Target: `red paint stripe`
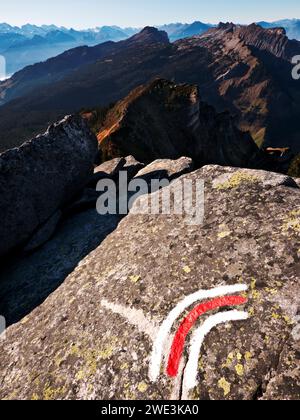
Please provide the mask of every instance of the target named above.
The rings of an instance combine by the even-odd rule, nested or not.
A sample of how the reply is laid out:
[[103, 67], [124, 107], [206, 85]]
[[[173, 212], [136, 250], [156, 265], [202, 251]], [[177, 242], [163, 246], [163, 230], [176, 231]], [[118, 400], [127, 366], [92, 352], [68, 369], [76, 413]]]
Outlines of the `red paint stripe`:
[[170, 377], [176, 377], [178, 373], [180, 362], [184, 349], [186, 339], [190, 331], [200, 316], [210, 311], [220, 308], [230, 306], [238, 306], [247, 303], [247, 299], [240, 296], [228, 296], [215, 299], [199, 305], [191, 311], [187, 317], [184, 320], [178, 329], [172, 344], [168, 362], [167, 373]]

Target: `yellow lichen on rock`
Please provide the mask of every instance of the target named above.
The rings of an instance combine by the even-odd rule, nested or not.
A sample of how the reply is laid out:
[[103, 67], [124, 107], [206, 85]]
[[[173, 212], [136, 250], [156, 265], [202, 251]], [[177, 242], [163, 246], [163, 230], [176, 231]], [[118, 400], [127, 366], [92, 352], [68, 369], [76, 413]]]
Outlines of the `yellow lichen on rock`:
[[221, 239], [223, 239], [231, 235], [232, 232], [230, 231], [223, 231], [224, 232], [220, 232], [218, 235], [218, 238]]
[[232, 364], [235, 358], [235, 354], [236, 353], [232, 352], [228, 354], [226, 362], [223, 366], [223, 367], [227, 367], [227, 368], [231, 367]]
[[248, 312], [248, 314], [251, 316], [249, 317], [253, 317], [255, 313], [255, 311], [254, 307], [251, 307]]
[[242, 184], [249, 183], [255, 183], [259, 182], [259, 178], [258, 177], [254, 175], [250, 175], [249, 173], [241, 171], [237, 171], [239, 172], [234, 173], [228, 180], [223, 183], [218, 184], [214, 187], [219, 190], [225, 190], [232, 189], [236, 188]]
[[135, 284], [136, 283], [138, 283], [140, 281], [141, 277], [142, 276], [136, 275], [132, 275], [134, 276], [130, 276], [130, 281]]
[[245, 359], [248, 364], [252, 359], [252, 356], [253, 358], [251, 351], [250, 353], [249, 351], [245, 353]]
[[283, 226], [282, 227], [283, 232], [286, 233], [290, 231], [293, 231], [297, 233], [300, 233], [300, 210], [293, 210], [285, 217]]
[[185, 266], [184, 265], [183, 270], [186, 274], [190, 274], [191, 272], [191, 268], [189, 266]]
[[80, 351], [77, 345], [73, 344], [71, 347], [71, 352], [70, 350], [71, 355], [79, 355], [80, 353]]
[[224, 397], [228, 396], [230, 394], [231, 390], [231, 385], [223, 376], [218, 382], [218, 387], [224, 391]]
[[278, 294], [278, 290], [274, 288], [267, 288], [269, 287], [265, 288], [265, 291], [270, 294], [273, 295], [274, 295]]
[[272, 319], [277, 320], [282, 320], [286, 322], [286, 324], [290, 326], [294, 324], [294, 322], [288, 315], [280, 313], [278, 311], [280, 308], [276, 306], [274, 307], [274, 311], [271, 315]]
[[257, 280], [253, 278], [252, 277], [251, 284], [251, 292], [252, 298], [253, 300], [257, 300], [261, 298], [261, 292], [259, 292], [256, 288]]
[[66, 389], [64, 387], [58, 388], [52, 388], [51, 386], [47, 386], [44, 390], [43, 395], [43, 400], [58, 400], [62, 398], [64, 393], [66, 392]]
[[120, 367], [121, 370], [127, 370], [129, 367], [128, 363], [123, 363]]
[[238, 375], [239, 376], [243, 376], [244, 374], [244, 366], [241, 364], [237, 364], [235, 367], [236, 372]]
[[83, 360], [82, 366], [75, 376], [76, 380], [79, 381], [90, 378], [90, 377], [95, 375], [97, 371], [98, 363], [101, 360], [106, 360], [110, 358], [114, 353], [115, 337], [112, 337], [108, 343], [98, 350], [99, 349], [93, 349], [87, 348], [83, 345], [83, 349], [79, 349], [77, 345], [72, 345], [71, 349], [70, 354], [79, 358]]
[[113, 346], [109, 345], [104, 348], [104, 349], [99, 352], [99, 357], [100, 359], [105, 360], [109, 359], [112, 355], [114, 351]]
[[288, 316], [287, 315], [283, 315], [283, 317], [282, 317], [287, 324], [290, 325], [294, 325], [294, 321]]
[[79, 381], [84, 379], [86, 375], [85, 374], [84, 370], [80, 370], [76, 375], [75, 378], [77, 378], [75, 379]]
[[145, 393], [147, 391], [148, 387], [148, 385], [144, 382], [140, 382], [142, 383], [139, 383], [138, 387], [138, 391], [142, 393]]
[[199, 371], [204, 371], [204, 364], [202, 356], [199, 361], [198, 366]]

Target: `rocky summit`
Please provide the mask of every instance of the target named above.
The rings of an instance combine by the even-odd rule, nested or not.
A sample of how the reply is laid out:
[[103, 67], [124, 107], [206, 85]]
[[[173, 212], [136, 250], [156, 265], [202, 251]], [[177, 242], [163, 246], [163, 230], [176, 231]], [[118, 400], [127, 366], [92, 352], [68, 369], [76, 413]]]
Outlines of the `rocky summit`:
[[[202, 225], [187, 225], [185, 215], [165, 215], [137, 214], [133, 210], [103, 242], [80, 263], [59, 288], [38, 307], [18, 323], [7, 329], [5, 339], [0, 340], [0, 399], [48, 400], [61, 399], [172, 399], [253, 400], [291, 400], [300, 398], [299, 329], [300, 224], [299, 189], [295, 180], [286, 176], [264, 171], [215, 166], [206, 166], [176, 180], [168, 189], [181, 185], [182, 181], [205, 180], [205, 206], [204, 219]], [[206, 336], [198, 358], [193, 356], [194, 346], [189, 335], [177, 373], [169, 378], [168, 353], [174, 336], [188, 310], [194, 309], [186, 303], [172, 325], [161, 354], [155, 346], [158, 332], [171, 311], [186, 298], [197, 292], [225, 286], [235, 286], [243, 320], [219, 324]], [[194, 361], [196, 380], [191, 386], [187, 373]], [[146, 196], [140, 199], [140, 205], [150, 198]], [[154, 194], [163, 195], [164, 189]], [[225, 310], [225, 317], [232, 315]]]

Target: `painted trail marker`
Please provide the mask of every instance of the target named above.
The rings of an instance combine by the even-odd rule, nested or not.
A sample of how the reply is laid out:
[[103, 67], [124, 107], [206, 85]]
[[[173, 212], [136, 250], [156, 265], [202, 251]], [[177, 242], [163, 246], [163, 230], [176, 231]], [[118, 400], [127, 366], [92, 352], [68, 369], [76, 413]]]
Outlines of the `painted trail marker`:
[[[224, 298], [224, 296], [246, 291], [249, 286], [240, 284], [233, 286], [224, 286], [209, 290], [201, 290], [187, 297], [174, 308], [161, 326], [154, 344], [150, 364], [149, 373], [150, 381], [155, 382], [158, 380], [163, 359], [164, 349], [174, 323], [181, 316], [183, 312], [197, 302], [209, 299], [214, 299], [223, 295], [223, 300], [219, 299], [213, 300], [197, 307], [188, 316], [183, 322], [178, 330], [172, 345], [172, 349], [168, 351], [169, 357], [167, 372], [170, 376], [176, 376], [178, 372], [178, 367], [183, 351], [183, 347], [186, 338], [192, 327], [200, 316], [210, 310], [226, 306], [234, 306], [246, 303], [246, 299], [239, 297]], [[224, 319], [224, 322], [229, 322], [225, 313], [221, 313], [221, 319]], [[248, 313], [243, 313], [244, 319], [248, 319]]]
[[[239, 296], [230, 296], [215, 299], [199, 305], [194, 308], [184, 320], [177, 331], [177, 332], [173, 341], [171, 350], [169, 356], [167, 371], [167, 374], [171, 377], [176, 377], [178, 373], [179, 367], [180, 362], [184, 351], [184, 348], [188, 334], [189, 334], [199, 317], [210, 311], [224, 307], [227, 307], [241, 305], [246, 303], [246, 299]], [[210, 329], [212, 329], [214, 325], [213, 321]], [[223, 320], [222, 316], [220, 319]]]
[[[137, 326], [139, 330], [147, 334], [154, 341], [149, 370], [149, 377], [152, 382], [156, 382], [159, 378], [163, 361], [167, 360], [166, 374], [170, 377], [177, 377], [179, 373], [181, 361], [188, 336], [201, 316], [217, 309], [238, 307], [247, 303], [247, 299], [235, 294], [247, 291], [249, 286], [242, 284], [230, 286], [223, 286], [208, 290], [200, 290], [195, 293], [188, 296], [176, 305], [159, 328], [153, 321], [147, 320], [146, 316], [140, 311], [118, 305], [112, 304], [104, 300], [102, 302], [102, 306], [122, 316], [132, 325]], [[199, 328], [194, 331], [191, 338], [189, 356], [187, 364], [184, 370], [183, 385], [183, 392], [187, 395], [190, 390], [197, 386], [198, 365], [203, 342], [212, 329], [219, 325], [230, 322], [246, 320], [250, 317], [247, 312], [235, 310], [229, 311], [222, 311], [208, 317]], [[193, 306], [195, 303], [196, 305], [183, 320], [176, 332], [173, 340], [171, 340], [172, 328], [175, 323], [187, 309]]]

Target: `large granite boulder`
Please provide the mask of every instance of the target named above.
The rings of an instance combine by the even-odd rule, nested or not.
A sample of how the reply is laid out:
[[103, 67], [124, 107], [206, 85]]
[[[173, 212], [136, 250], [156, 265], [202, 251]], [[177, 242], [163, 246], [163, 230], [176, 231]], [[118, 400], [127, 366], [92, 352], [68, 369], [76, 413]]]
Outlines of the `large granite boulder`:
[[[76, 267], [79, 262], [100, 245], [107, 235], [114, 231], [125, 214], [107, 214], [100, 216], [96, 210], [96, 203], [101, 194], [94, 189], [85, 188], [79, 199], [64, 208], [62, 213], [59, 209], [34, 235], [26, 245], [23, 253], [17, 253], [13, 259], [9, 258], [1, 265], [0, 276], [0, 314], [6, 318], [6, 325], [12, 325], [26, 316], [60, 286], [66, 278]], [[169, 174], [172, 179], [181, 175], [186, 158], [181, 160], [164, 162], [165, 169], [169, 169]], [[123, 160], [127, 163], [123, 170], [131, 170], [135, 167], [134, 174], [140, 166], [131, 156]], [[148, 188], [143, 193], [148, 194]], [[131, 194], [126, 199], [132, 198]], [[165, 176], [169, 175], [164, 171]], [[120, 178], [116, 175], [116, 179]]]
[[0, 234], [0, 256], [26, 241], [42, 225], [65, 203], [73, 197], [87, 182], [92, 174], [94, 158], [97, 152], [97, 143], [96, 139], [89, 129], [84, 120], [76, 116], [68, 116], [60, 122], [50, 126], [46, 133], [37, 137], [26, 143], [19, 148], [10, 150], [0, 155], [0, 213], [1, 217]]
[[[158, 215], [130, 213], [98, 248], [83, 260], [57, 291], [27, 317], [6, 331], [6, 338], [0, 342], [0, 399], [183, 399], [300, 399], [300, 369], [299, 362], [300, 342], [299, 314], [300, 306], [299, 288], [300, 268], [300, 190], [291, 179], [266, 172], [208, 166], [175, 180], [172, 187], [179, 186], [182, 180], [205, 180], [205, 217], [202, 225], [187, 225], [185, 215]], [[187, 361], [192, 359], [188, 344], [201, 345], [189, 337], [176, 378], [168, 376], [163, 362], [157, 377], [149, 372], [150, 360], [159, 328], [179, 302], [202, 289], [209, 290], [222, 286], [235, 286], [245, 319], [216, 326], [205, 338], [199, 358], [195, 358], [197, 381], [193, 389], [187, 387]], [[173, 336], [186, 314], [201, 302], [195, 297], [181, 307], [162, 348], [163, 356], [167, 356]], [[220, 309], [224, 321], [230, 315], [230, 311]], [[198, 319], [192, 331], [193, 335], [203, 322]], [[160, 361], [155, 357], [161, 353], [154, 351], [154, 362]], [[149, 197], [140, 198], [141, 205]]]

